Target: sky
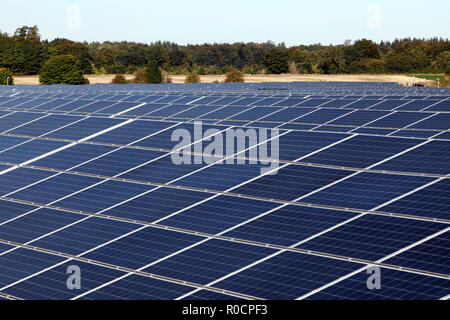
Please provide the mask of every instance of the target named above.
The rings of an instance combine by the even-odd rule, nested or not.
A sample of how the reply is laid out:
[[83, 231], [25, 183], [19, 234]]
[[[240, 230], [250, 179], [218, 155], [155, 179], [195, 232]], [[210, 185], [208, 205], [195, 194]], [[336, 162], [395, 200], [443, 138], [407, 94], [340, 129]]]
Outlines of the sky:
[[270, 40], [276, 43], [285, 42], [288, 46], [319, 43], [326, 44], [341, 44], [348, 40], [354, 40], [365, 38], [376, 41], [407, 37], [436, 37], [450, 38], [450, 0], [318, 0], [314, 1], [290, 0], [183, 0], [161, 1], [135, 0], [35, 0], [10, 1], [2, 0], [0, 15], [0, 31], [11, 34], [19, 27], [25, 25], [38, 25], [43, 39], [66, 38], [77, 41], [131, 41], [148, 43], [160, 40], [175, 42], [181, 44], [252, 42], [264, 42]]

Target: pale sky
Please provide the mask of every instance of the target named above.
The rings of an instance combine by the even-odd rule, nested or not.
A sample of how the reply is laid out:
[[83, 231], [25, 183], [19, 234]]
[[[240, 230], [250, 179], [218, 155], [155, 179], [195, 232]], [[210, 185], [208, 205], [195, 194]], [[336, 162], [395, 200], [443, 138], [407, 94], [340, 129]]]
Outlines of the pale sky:
[[78, 41], [119, 41], [124, 40], [148, 43], [159, 40], [176, 42], [180, 44], [214, 42], [263, 42], [271, 40], [277, 43], [284, 42], [289, 46], [293, 45], [318, 43], [327, 44], [342, 44], [347, 38], [352, 40], [366, 38], [378, 41], [406, 37], [437, 37], [450, 38], [450, 0], [333, 0], [304, 1], [294, 0], [228, 0], [224, 1], [212, 0], [183, 0], [161, 1], [131, 0], [35, 0], [9, 1], [1, 0], [0, 31], [13, 33], [15, 29], [23, 25], [38, 25], [44, 39], [52, 40], [58, 36]]

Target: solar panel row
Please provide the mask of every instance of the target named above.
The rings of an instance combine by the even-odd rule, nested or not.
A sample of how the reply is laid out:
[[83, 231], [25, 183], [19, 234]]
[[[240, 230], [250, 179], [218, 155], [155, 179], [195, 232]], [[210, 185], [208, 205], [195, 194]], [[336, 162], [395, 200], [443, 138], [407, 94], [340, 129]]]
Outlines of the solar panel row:
[[[8, 87], [0, 89], [0, 295], [5, 298], [44, 299], [440, 299], [448, 296], [450, 285], [449, 223], [450, 125], [449, 91], [444, 89], [404, 88], [392, 84], [370, 83], [314, 83], [262, 84], [131, 86], [95, 86]], [[181, 128], [196, 138], [194, 120], [203, 122], [201, 135], [193, 140], [186, 154], [194, 156], [195, 147], [233, 129], [260, 128], [279, 129], [279, 159], [270, 159], [277, 169], [276, 175], [261, 175], [262, 164], [226, 164], [220, 155], [209, 157], [207, 162], [179, 165], [173, 163], [173, 131]], [[67, 268], [72, 265], [82, 268], [83, 285], [81, 290], [67, 290]], [[381, 267], [383, 290], [368, 290], [366, 269], [374, 265]], [[231, 156], [250, 161], [255, 147], [247, 142], [242, 149], [233, 149]]]

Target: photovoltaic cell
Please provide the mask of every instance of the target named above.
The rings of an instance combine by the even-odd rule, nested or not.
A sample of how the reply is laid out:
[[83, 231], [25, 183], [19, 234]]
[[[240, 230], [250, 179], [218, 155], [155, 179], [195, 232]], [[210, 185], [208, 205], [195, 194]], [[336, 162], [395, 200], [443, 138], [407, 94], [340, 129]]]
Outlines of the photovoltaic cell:
[[[329, 187], [302, 200], [304, 202], [348, 208], [366, 209], [369, 210], [399, 196], [411, 191], [428, 183], [434, 179], [427, 177], [406, 176], [389, 174], [368, 173], [364, 172]], [[385, 211], [385, 207], [380, 210]]]

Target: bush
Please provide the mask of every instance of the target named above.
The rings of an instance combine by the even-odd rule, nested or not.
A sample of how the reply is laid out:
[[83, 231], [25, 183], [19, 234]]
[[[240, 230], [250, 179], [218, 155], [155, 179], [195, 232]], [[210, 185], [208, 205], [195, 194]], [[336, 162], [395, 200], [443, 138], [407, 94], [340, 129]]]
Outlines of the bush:
[[12, 85], [14, 84], [13, 75], [11, 71], [9, 69], [5, 68], [0, 68], [0, 85], [8, 85], [6, 84]]
[[392, 54], [387, 55], [386, 60], [386, 69], [388, 72], [397, 73], [408, 73], [413, 71], [413, 67], [411, 63], [411, 57], [403, 53], [398, 54], [394, 53]]
[[162, 74], [160, 69], [156, 60], [151, 60], [148, 64], [145, 70], [147, 74], [148, 79], [148, 83], [153, 84], [159, 84], [163, 82]]
[[188, 74], [187, 75], [185, 79], [185, 83], [196, 83], [200, 82], [200, 78], [198, 74], [196, 72], [192, 72]]
[[361, 60], [353, 62], [350, 66], [350, 73], [371, 74], [380, 74], [385, 73], [385, 69], [386, 65], [384, 61], [379, 59], [361, 59]]
[[127, 82], [125, 76], [122, 74], [116, 74], [111, 83], [114, 84], [126, 84]]
[[255, 64], [245, 67], [244, 68], [244, 73], [250, 74], [254, 75], [257, 74], [263, 70], [262, 66]]
[[52, 57], [43, 65], [39, 79], [41, 84], [45, 85], [62, 84], [68, 84], [77, 85], [88, 84], [89, 82], [83, 75], [83, 74], [80, 62], [74, 56], [68, 55], [61, 55]]
[[244, 82], [244, 74], [239, 71], [235, 69], [226, 74], [226, 78], [224, 82]]
[[448, 69], [450, 66], [450, 51], [445, 51], [436, 56], [436, 58], [432, 64], [434, 68], [435, 68], [438, 70], [448, 71]]
[[319, 60], [318, 67], [321, 72], [325, 74], [336, 74], [343, 73], [346, 67], [344, 55], [344, 51], [340, 48], [336, 47], [329, 47], [324, 50], [322, 58]]
[[140, 83], [140, 84], [144, 83], [148, 83], [148, 78], [147, 74], [145, 70], [141, 68], [140, 68], [134, 72], [134, 76], [133, 83]]
[[264, 65], [266, 66], [269, 73], [276, 74], [287, 73], [289, 69], [288, 62], [288, 57], [286, 53], [283, 49], [279, 48], [273, 48], [268, 51], [264, 57]]
[[132, 74], [139, 69], [138, 68], [138, 67], [134, 65], [129, 65], [126, 69], [126, 74]]

